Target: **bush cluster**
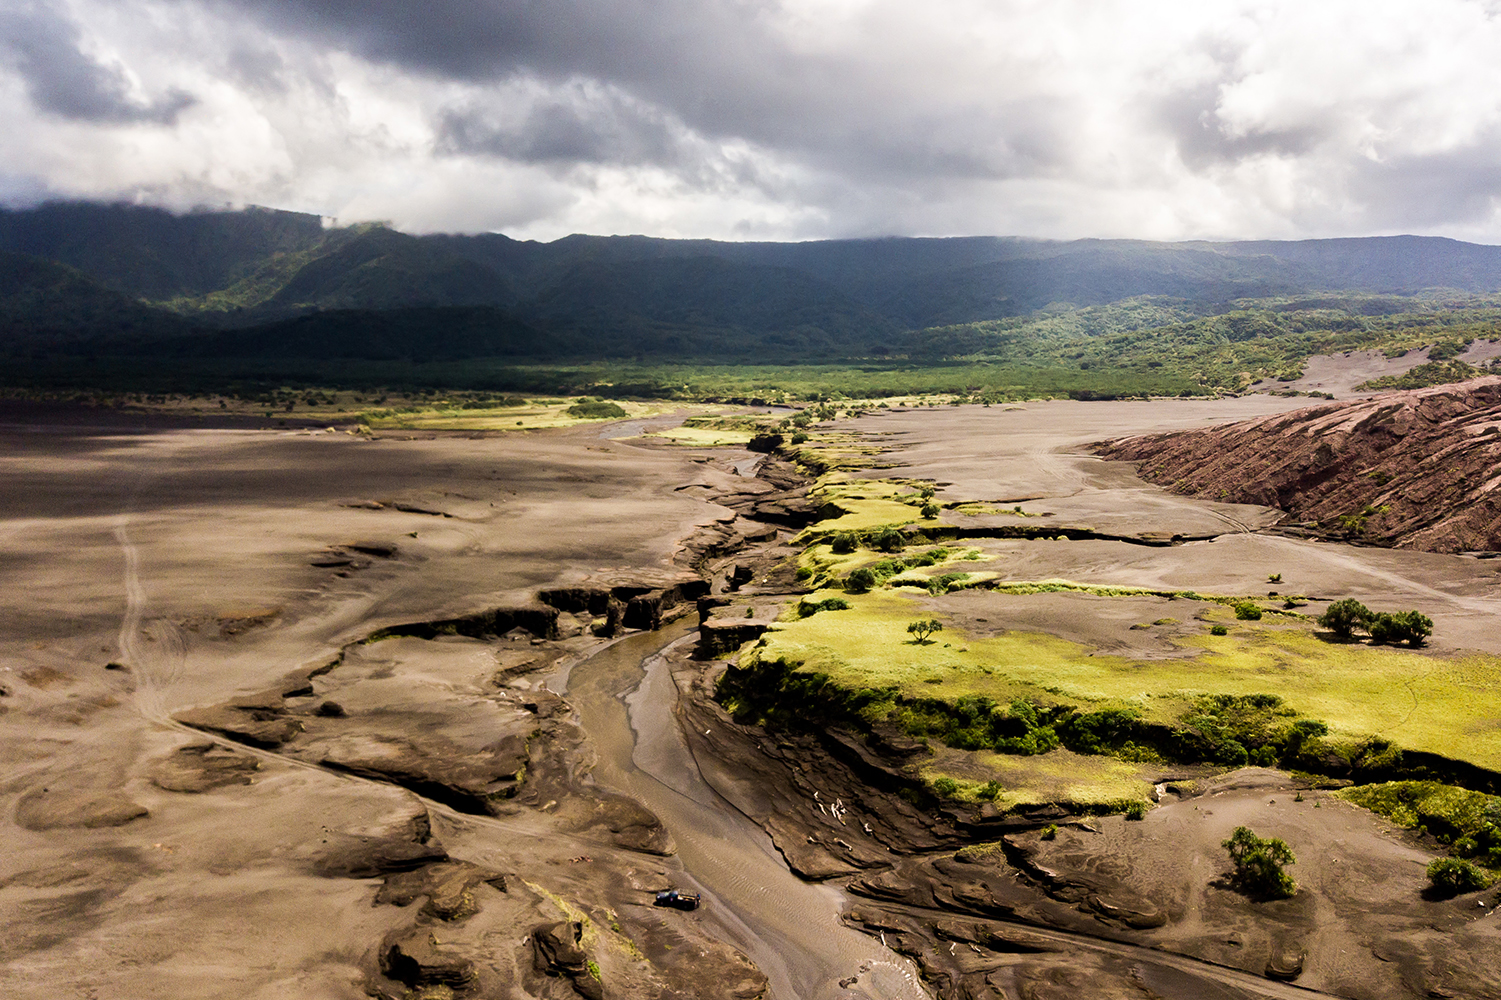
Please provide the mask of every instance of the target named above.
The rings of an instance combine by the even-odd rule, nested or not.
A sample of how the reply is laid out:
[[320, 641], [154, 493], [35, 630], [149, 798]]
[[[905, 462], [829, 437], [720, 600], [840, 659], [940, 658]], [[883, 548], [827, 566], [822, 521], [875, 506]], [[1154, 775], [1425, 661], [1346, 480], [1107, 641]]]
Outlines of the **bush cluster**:
[[823, 611], [846, 610], [851, 607], [850, 603], [843, 598], [833, 597], [818, 601], [801, 600], [796, 607], [797, 618], [806, 618]]
[[1353, 637], [1357, 629], [1364, 630], [1374, 642], [1385, 644], [1404, 642], [1414, 648], [1422, 646], [1433, 630], [1433, 621], [1416, 610], [1397, 612], [1373, 612], [1357, 600], [1347, 598], [1332, 603], [1317, 622], [1342, 638], [1348, 639]]
[[865, 534], [854, 531], [837, 532], [830, 539], [831, 550], [836, 554], [850, 554], [863, 544], [873, 550], [885, 552], [899, 552], [904, 548], [907, 540], [903, 532], [891, 527], [884, 527]]
[[1451, 850], [1457, 857], [1470, 859], [1489, 868], [1501, 868], [1501, 798], [1433, 781], [1393, 781], [1376, 784], [1364, 785], [1342, 791], [1340, 796], [1410, 828], [1422, 828], [1436, 836], [1440, 841], [1451, 843]]
[[1232, 878], [1236, 885], [1249, 894], [1269, 898], [1289, 898], [1297, 892], [1296, 882], [1284, 871], [1284, 866], [1296, 863], [1295, 856], [1286, 843], [1278, 838], [1262, 839], [1247, 827], [1241, 826], [1222, 845], [1228, 852], [1234, 868]]
[[586, 397], [565, 410], [568, 415], [584, 419], [612, 419], [623, 418], [628, 415], [625, 410], [613, 402], [592, 397]]
[[1427, 867], [1426, 874], [1435, 888], [1446, 894], [1458, 894], [1480, 890], [1489, 886], [1494, 880], [1493, 876], [1468, 861], [1452, 857], [1435, 858]]
[[899, 700], [890, 717], [911, 735], [936, 737], [949, 746], [966, 750], [995, 750], [1000, 752], [1027, 755], [1044, 753], [1057, 747], [1059, 740], [1047, 714], [1030, 701], [1017, 699], [1004, 706], [985, 696], [967, 696], [952, 702], [936, 699]]
[[[857, 592], [870, 590], [908, 569], [936, 565], [949, 558], [950, 552], [948, 548], [940, 546], [915, 555], [883, 559], [867, 567], [861, 567], [852, 571], [847, 578], [846, 589]], [[841, 553], [841, 536], [835, 536], [833, 548], [836, 553]], [[950, 579], [946, 581], [945, 591], [953, 583], [957, 580]], [[952, 578], [963, 577], [967, 574], [948, 574]], [[854, 546], [851, 542], [848, 551], [853, 551]]]

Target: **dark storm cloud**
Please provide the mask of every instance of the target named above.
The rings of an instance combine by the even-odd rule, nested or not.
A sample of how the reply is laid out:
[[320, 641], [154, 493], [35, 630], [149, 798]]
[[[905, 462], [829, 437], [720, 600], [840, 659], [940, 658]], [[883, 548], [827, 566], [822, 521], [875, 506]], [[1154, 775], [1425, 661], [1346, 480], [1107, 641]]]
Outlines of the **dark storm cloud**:
[[438, 151], [445, 153], [494, 155], [525, 163], [569, 164], [573, 163], [670, 166], [682, 162], [682, 125], [675, 126], [656, 108], [645, 107], [617, 92], [591, 93], [591, 88], [576, 86], [532, 102], [523, 110], [501, 107], [468, 106], [448, 109], [440, 115], [436, 131]]
[[30, 5], [0, 14], [0, 51], [6, 63], [24, 79], [32, 102], [42, 112], [73, 120], [106, 123], [146, 122], [166, 125], [174, 123], [181, 111], [195, 103], [192, 96], [174, 88], [153, 101], [145, 102], [132, 98], [128, 81], [120, 68], [101, 64], [81, 50], [79, 27], [58, 12], [36, 5]]
[[724, 16], [725, 6], [679, 0], [431, 0], [421, 3], [398, 0], [210, 0], [218, 6], [247, 12], [281, 33], [314, 38], [374, 61], [391, 63], [446, 79], [495, 80], [521, 70], [560, 78], [581, 74], [603, 79], [654, 76], [681, 68], [695, 46], [721, 55], [723, 37], [752, 27], [754, 5], [732, 5], [737, 16]]
[[982, 107], [933, 99], [928, 66], [881, 62], [854, 46], [808, 50], [773, 24], [779, 5], [751, 0], [437, 0], [419, 5], [403, 0], [312, 0], [208, 0], [250, 14], [278, 33], [317, 40], [367, 59], [441, 79], [484, 85], [519, 79], [540, 80], [565, 89], [578, 80], [595, 81], [618, 95], [612, 107], [565, 98], [533, 109], [525, 120], [469, 106], [447, 109], [435, 122], [440, 151], [501, 156], [523, 161], [641, 164], [673, 163], [683, 129], [709, 142], [742, 140], [792, 157], [815, 169], [884, 182], [915, 178], [998, 179], [1054, 170], [1069, 159], [1071, 108], [1054, 99], [1009, 102], [1003, 93], [985, 93]]

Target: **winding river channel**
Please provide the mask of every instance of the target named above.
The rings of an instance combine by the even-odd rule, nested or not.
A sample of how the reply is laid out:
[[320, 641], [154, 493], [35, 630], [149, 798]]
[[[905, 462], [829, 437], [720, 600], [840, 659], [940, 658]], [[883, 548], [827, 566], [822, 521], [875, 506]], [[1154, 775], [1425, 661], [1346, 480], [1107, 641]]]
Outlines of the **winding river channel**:
[[[712, 932], [741, 949], [769, 979], [774, 998], [804, 1000], [861, 997], [883, 1000], [921, 1000], [929, 995], [920, 985], [915, 968], [874, 940], [839, 921], [847, 899], [835, 885], [806, 883], [791, 873], [765, 833], [706, 784], [680, 732], [673, 712], [678, 693], [663, 654], [672, 645], [694, 641], [692, 620], [675, 622], [659, 631], [628, 636], [575, 665], [566, 677], [566, 692], [600, 757], [593, 776], [599, 784], [633, 796], [657, 814], [675, 838], [681, 863], [705, 901], [697, 915]], [[857, 976], [847, 989], [838, 983]]]

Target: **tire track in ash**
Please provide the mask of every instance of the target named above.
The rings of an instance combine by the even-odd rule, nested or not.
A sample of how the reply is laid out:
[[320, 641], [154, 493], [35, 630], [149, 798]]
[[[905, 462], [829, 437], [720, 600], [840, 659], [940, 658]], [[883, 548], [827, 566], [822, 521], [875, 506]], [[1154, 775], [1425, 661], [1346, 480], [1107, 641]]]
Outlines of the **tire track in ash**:
[[[160, 455], [143, 454], [134, 484], [117, 516], [113, 534], [121, 549], [123, 560], [123, 586], [126, 602], [116, 642], [120, 657], [133, 673], [136, 684], [134, 702], [144, 718], [158, 724], [172, 724], [166, 708], [165, 692], [183, 678], [186, 658], [186, 643], [179, 629], [165, 618], [148, 622], [145, 615], [150, 600], [142, 576], [142, 552], [131, 536], [134, 507], [150, 483], [161, 476], [180, 450], [188, 446], [190, 441], [181, 437], [174, 437], [164, 444], [165, 453]], [[155, 442], [148, 442], [142, 448], [151, 448]]]

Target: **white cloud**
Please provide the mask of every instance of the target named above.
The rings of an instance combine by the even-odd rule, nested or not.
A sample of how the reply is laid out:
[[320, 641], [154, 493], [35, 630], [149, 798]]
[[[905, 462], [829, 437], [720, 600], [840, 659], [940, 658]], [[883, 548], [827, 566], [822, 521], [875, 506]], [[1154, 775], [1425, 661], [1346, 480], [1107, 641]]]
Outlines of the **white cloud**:
[[[1490, 5], [1472, 0], [1436, 0], [1424, 5], [1334, 0], [1236, 0], [1227, 3], [941, 0], [920, 6], [895, 0], [553, 0], [431, 0], [418, 10], [405, 0], [127, 0], [0, 0], [0, 17], [20, 26], [0, 70], [0, 196], [126, 197], [182, 206], [197, 202], [254, 202], [353, 218], [384, 218], [416, 231], [497, 229], [543, 239], [578, 231], [742, 238], [981, 233], [1165, 238], [1301, 237], [1415, 231], [1501, 242], [1501, 22]], [[69, 75], [43, 75], [27, 52], [66, 50]]]

